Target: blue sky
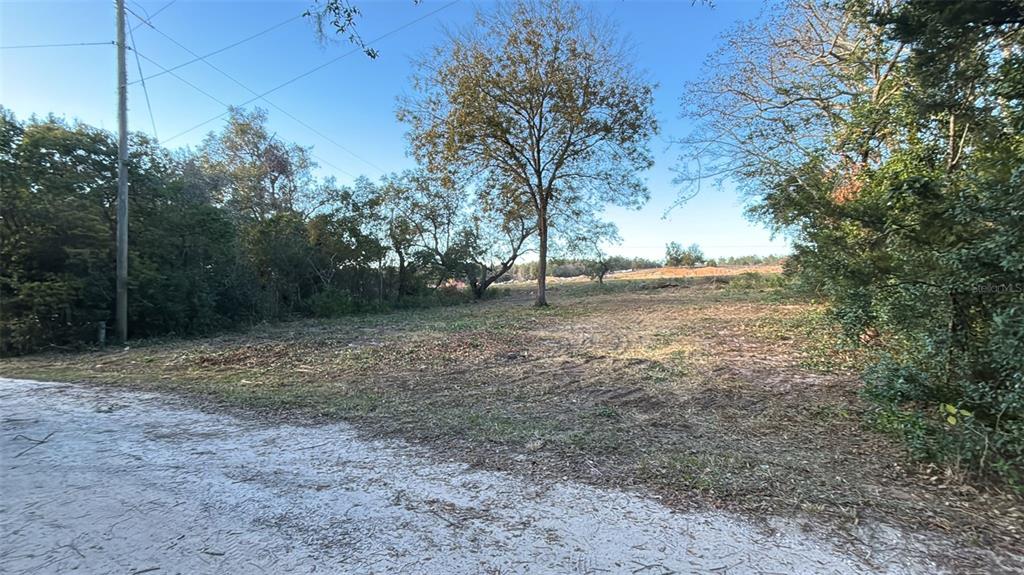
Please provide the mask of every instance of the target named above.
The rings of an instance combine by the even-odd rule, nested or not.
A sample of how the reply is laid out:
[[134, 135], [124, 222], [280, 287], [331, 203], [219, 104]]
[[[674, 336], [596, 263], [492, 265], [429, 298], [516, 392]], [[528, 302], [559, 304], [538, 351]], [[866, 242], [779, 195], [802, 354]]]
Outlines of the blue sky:
[[[236, 80], [238, 84], [200, 61], [174, 72], [207, 93], [203, 94], [169, 73], [146, 81], [154, 120], [150, 120], [141, 83], [129, 86], [129, 128], [152, 134], [154, 122], [160, 141], [169, 147], [196, 145], [208, 131], [218, 129], [221, 119], [179, 136], [173, 137], [224, 112], [224, 103], [237, 105], [254, 98], [241, 84], [260, 94], [332, 59], [338, 60], [266, 97], [302, 122], [297, 122], [261, 100], [253, 104], [269, 109], [271, 126], [282, 139], [313, 146], [323, 175], [335, 175], [341, 183], [363, 174], [375, 179], [383, 173], [412, 167], [404, 137], [405, 126], [394, 120], [395, 99], [409, 88], [410, 60], [443, 39], [444, 28], [470, 25], [475, 10], [488, 8], [488, 2], [426, 0], [417, 6], [410, 0], [358, 0], [363, 12], [358, 31], [367, 41], [409, 25], [373, 45], [381, 52], [377, 60], [368, 59], [345, 42], [322, 44], [317, 41], [310, 23], [298, 17], [307, 7], [308, 1], [264, 1], [128, 0], [127, 7], [145, 17], [160, 11], [150, 21], [157, 31], [129, 16], [141, 62], [142, 74], [148, 76], [169, 68], [193, 59], [177, 42], [201, 56], [283, 22], [272, 32], [211, 57], [209, 61]], [[612, 253], [661, 258], [666, 242], [699, 243], [709, 256], [787, 253], [788, 243], [743, 217], [742, 199], [728, 186], [722, 190], [706, 188], [699, 196], [665, 214], [677, 197], [677, 187], [671, 183], [676, 154], [669, 141], [688, 129], [679, 116], [679, 99], [685, 81], [696, 78], [706, 55], [715, 48], [718, 36], [738, 21], [757, 16], [761, 2], [718, 0], [713, 8], [691, 2], [618, 0], [594, 3], [595, 9], [611, 17], [636, 46], [636, 62], [658, 86], [654, 102], [663, 133], [651, 144], [657, 163], [646, 175], [652, 201], [640, 211], [610, 209], [605, 216], [618, 225], [624, 242], [611, 248]], [[0, 102], [22, 118], [50, 113], [110, 129], [116, 128], [115, 53], [112, 45], [0, 50]], [[86, 0], [66, 2], [0, 0], [0, 45], [103, 42], [114, 39], [113, 0]], [[129, 81], [140, 78], [134, 55], [129, 52]]]

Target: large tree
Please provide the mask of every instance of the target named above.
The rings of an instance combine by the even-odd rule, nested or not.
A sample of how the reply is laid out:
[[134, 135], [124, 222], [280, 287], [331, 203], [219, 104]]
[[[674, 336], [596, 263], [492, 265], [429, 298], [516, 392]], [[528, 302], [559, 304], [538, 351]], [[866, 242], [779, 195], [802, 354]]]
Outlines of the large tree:
[[455, 171], [478, 186], [496, 185], [495, 192], [515, 196], [506, 203], [511, 206], [526, 206], [537, 228], [539, 265], [536, 305], [546, 305], [546, 268], [549, 238], [559, 219], [573, 211], [605, 203], [631, 207], [642, 205], [649, 195], [639, 174], [654, 163], [646, 143], [658, 129], [652, 110], [652, 85], [645, 81], [631, 64], [629, 51], [623, 46], [614, 28], [571, 1], [522, 1], [501, 4], [492, 11], [478, 14], [475, 28], [449, 33], [446, 41], [420, 62], [414, 80], [415, 95], [401, 101], [398, 116], [409, 124], [413, 154], [433, 172]]

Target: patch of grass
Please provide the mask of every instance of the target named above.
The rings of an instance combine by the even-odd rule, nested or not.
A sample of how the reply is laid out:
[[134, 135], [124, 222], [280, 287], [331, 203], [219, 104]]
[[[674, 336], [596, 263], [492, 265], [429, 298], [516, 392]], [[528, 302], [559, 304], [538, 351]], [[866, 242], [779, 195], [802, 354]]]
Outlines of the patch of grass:
[[721, 479], [717, 474], [722, 468], [722, 461], [715, 461], [692, 454], [666, 453], [645, 459], [641, 462], [640, 475], [652, 482], [668, 489], [704, 493], [712, 492], [724, 485]]
[[766, 339], [783, 342], [792, 342], [793, 346], [798, 348], [801, 368], [827, 373], [847, 371], [861, 371], [867, 364], [867, 352], [856, 347], [843, 336], [840, 329], [829, 320], [826, 310], [820, 306], [808, 306], [793, 314], [781, 314], [762, 317], [754, 326], [754, 330], [757, 335]]
[[600, 405], [593, 409], [593, 410], [590, 414], [593, 418], [616, 420], [621, 419], [621, 416], [618, 410], [611, 406], [605, 405]]
[[428, 414], [416, 414], [427, 419], [420, 423], [430, 426], [419, 430], [420, 437], [432, 437], [438, 439], [455, 439], [477, 443], [521, 447], [533, 441], [546, 441], [565, 432], [557, 422], [549, 419], [481, 411], [463, 406], [454, 405], [447, 407], [439, 407]]

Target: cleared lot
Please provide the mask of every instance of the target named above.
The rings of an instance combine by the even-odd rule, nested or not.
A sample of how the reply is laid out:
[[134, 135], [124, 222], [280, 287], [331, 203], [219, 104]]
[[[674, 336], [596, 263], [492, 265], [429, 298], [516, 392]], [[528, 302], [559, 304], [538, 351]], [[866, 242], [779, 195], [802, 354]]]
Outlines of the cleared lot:
[[347, 419], [368, 436], [400, 437], [424, 445], [436, 457], [540, 481], [572, 480], [603, 487], [636, 489], [680, 510], [726, 509], [763, 522], [782, 515], [827, 531], [871, 562], [885, 549], [905, 549], [905, 537], [893, 542], [887, 533], [916, 533], [928, 540], [946, 541], [928, 553], [941, 564], [963, 569], [1009, 570], [1021, 560], [1021, 505], [1018, 497], [910, 462], [898, 443], [869, 429], [863, 416], [868, 406], [857, 397], [857, 355], [834, 348], [834, 340], [816, 305], [779, 294], [772, 279], [738, 276], [726, 284], [711, 279], [619, 281], [605, 287], [573, 282], [554, 288], [552, 309], [528, 308], [526, 292], [478, 305], [275, 326], [209, 340], [152, 342], [124, 351], [41, 355], [2, 363], [4, 374], [55, 380], [115, 383], [134, 389], [172, 390], [209, 409], [230, 409], [256, 422], [309, 424]]

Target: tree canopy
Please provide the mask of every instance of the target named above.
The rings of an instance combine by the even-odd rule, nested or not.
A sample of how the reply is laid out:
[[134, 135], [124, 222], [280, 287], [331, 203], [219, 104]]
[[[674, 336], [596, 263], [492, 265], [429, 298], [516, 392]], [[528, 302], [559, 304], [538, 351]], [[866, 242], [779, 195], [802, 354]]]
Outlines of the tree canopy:
[[449, 33], [447, 40], [419, 62], [413, 82], [414, 95], [402, 101], [397, 117], [409, 124], [412, 153], [429, 170], [444, 177], [456, 177], [476, 188], [487, 203], [502, 202], [508, 218], [536, 225], [539, 262], [537, 305], [546, 305], [545, 278], [550, 235], [561, 223], [593, 213], [606, 203], [634, 207], [644, 204], [648, 195], [640, 173], [654, 162], [646, 143], [658, 130], [652, 110], [652, 85], [639, 76], [614, 28], [571, 1], [523, 1], [498, 5], [494, 10], [478, 14], [475, 28]]
[[[480, 270], [491, 266], [489, 236], [480, 235], [476, 219], [486, 217], [468, 195], [458, 196], [418, 177], [388, 176], [377, 184], [363, 177], [347, 187], [314, 176], [310, 150], [278, 139], [266, 129], [267, 113], [234, 109], [223, 129], [209, 135], [197, 151], [168, 152], [142, 134], [131, 135], [128, 167], [130, 188], [129, 319], [131, 338], [162, 334], [202, 334], [242, 324], [301, 315], [333, 315], [390, 306], [442, 303], [451, 297], [436, 290], [449, 282], [471, 286], [478, 299], [495, 279], [495, 269], [482, 276]], [[96, 341], [98, 326], [110, 321], [114, 301], [114, 251], [117, 145], [113, 134], [79, 123], [71, 124], [52, 118], [20, 122], [11, 112], [0, 107], [0, 301], [0, 353], [21, 353], [47, 346], [73, 346]], [[452, 234], [441, 243], [431, 243], [427, 237]]]
[[1024, 4], [1013, 1], [824, 2], [793, 0], [759, 21], [737, 27], [713, 59], [703, 79], [688, 88], [684, 111], [698, 122], [696, 130], [682, 141], [682, 183], [689, 186], [724, 177], [736, 180], [749, 194], [752, 214], [794, 238], [795, 253], [789, 262], [817, 292], [827, 295], [834, 315], [855, 342], [866, 345], [876, 360], [866, 376], [867, 394], [878, 402], [877, 421], [886, 429], [905, 435], [918, 454], [1021, 480], [1024, 461], [1024, 251], [1024, 140], [1022, 108], [1024, 101]]

